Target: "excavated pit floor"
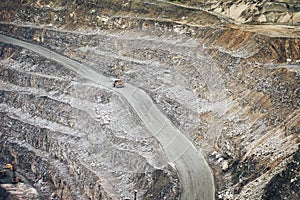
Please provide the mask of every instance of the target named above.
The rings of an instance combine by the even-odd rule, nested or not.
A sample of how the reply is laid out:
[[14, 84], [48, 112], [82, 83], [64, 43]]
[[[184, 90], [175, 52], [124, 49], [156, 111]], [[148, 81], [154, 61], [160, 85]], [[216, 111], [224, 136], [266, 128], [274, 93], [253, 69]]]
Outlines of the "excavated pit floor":
[[[267, 198], [269, 184], [278, 179], [280, 173], [293, 174], [287, 178], [293, 185], [291, 199], [297, 197], [297, 187], [300, 179], [291, 171], [299, 169], [293, 165], [295, 159], [294, 155], [299, 149], [299, 74], [297, 70], [299, 66], [296, 62], [290, 68], [288, 62], [262, 62], [251, 59], [259, 50], [259, 44], [253, 45], [253, 49], [227, 50], [218, 46], [205, 43], [202, 39], [191, 37], [179, 28], [174, 27], [172, 31], [163, 31], [155, 29], [111, 32], [107, 31], [91, 32], [70, 32], [47, 29], [36, 29], [23, 31], [26, 39], [41, 43], [65, 55], [88, 65], [98, 72], [111, 76], [120, 77], [146, 91], [171, 121], [203, 151], [214, 170], [218, 188], [217, 198], [252, 199]], [[2, 96], [1, 112], [4, 119], [18, 123], [31, 124], [29, 130], [37, 126], [47, 133], [55, 133], [55, 138], [39, 140], [49, 140], [55, 143], [46, 148], [43, 143], [32, 139], [31, 145], [45, 150], [61, 162], [73, 157], [82, 161], [86, 170], [93, 171], [94, 166], [104, 179], [101, 184], [108, 193], [128, 196], [132, 195], [133, 187], [127, 183], [143, 185], [144, 195], [150, 199], [160, 191], [154, 189], [150, 195], [147, 190], [155, 179], [148, 179], [144, 168], [157, 173], [156, 169], [165, 169], [167, 174], [171, 171], [166, 160], [156, 163], [164, 157], [159, 148], [159, 144], [144, 131], [143, 126], [125, 103], [116, 95], [94, 84], [80, 78], [59, 66], [28, 51], [19, 49], [16, 54], [11, 46], [1, 64], [2, 80], [1, 84]], [[137, 173], [138, 178], [133, 180], [127, 174], [133, 166], [123, 166], [121, 161], [126, 162], [137, 154], [141, 160], [134, 159], [133, 165], [143, 168], [142, 173]], [[168, 191], [172, 188], [177, 189], [177, 179], [168, 175]], [[105, 133], [107, 137], [100, 140], [93, 132]], [[106, 164], [97, 166], [95, 159], [99, 159]], [[69, 141], [70, 145], [62, 144], [62, 141]], [[56, 145], [67, 150], [62, 152]], [[19, 80], [13, 77], [26, 77]], [[133, 124], [125, 127], [121, 124]], [[120, 158], [121, 153], [126, 157]], [[139, 183], [140, 178], [145, 181]]]

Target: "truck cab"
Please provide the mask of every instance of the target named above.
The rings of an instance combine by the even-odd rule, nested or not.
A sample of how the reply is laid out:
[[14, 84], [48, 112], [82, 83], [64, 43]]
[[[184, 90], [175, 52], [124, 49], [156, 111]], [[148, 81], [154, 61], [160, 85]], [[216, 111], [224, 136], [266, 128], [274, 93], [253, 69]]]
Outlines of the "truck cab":
[[120, 88], [124, 87], [124, 81], [121, 79], [115, 79], [113, 82], [113, 87]]

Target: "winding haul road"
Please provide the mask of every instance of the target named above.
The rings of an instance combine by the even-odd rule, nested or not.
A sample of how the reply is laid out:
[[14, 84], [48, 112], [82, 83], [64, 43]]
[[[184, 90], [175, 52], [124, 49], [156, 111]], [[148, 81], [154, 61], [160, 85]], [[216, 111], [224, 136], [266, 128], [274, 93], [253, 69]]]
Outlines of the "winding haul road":
[[65, 56], [61, 55], [41, 46], [19, 40], [0, 34], [0, 41], [4, 43], [15, 45], [34, 51], [42, 56], [60, 63], [69, 69], [77, 73], [84, 78], [90, 80], [110, 89], [111, 89], [125, 97], [141, 119], [147, 128], [160, 143], [171, 165], [175, 166], [180, 178], [181, 186], [183, 191], [181, 195], [181, 200], [211, 200], [215, 199], [215, 192], [213, 176], [211, 171], [207, 163], [202, 154], [198, 151], [190, 140], [176, 128], [168, 118], [158, 109], [149, 96], [142, 90], [130, 84], [126, 84], [126, 87], [117, 89], [113, 88], [111, 79], [102, 75], [90, 68]]

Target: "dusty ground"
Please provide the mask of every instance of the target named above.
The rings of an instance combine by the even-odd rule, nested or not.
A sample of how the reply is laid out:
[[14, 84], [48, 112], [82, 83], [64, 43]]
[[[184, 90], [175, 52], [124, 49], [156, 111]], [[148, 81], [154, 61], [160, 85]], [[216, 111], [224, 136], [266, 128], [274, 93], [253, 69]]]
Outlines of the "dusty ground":
[[[2, 134], [7, 136], [11, 146], [19, 146], [13, 143], [26, 142], [21, 146], [32, 145], [34, 154], [45, 154], [40, 157], [53, 157], [53, 162], [59, 162], [59, 166], [65, 164], [63, 168], [56, 169], [54, 174], [45, 174], [41, 177], [39, 170], [40, 161], [33, 162], [28, 158], [22, 161], [18, 160], [26, 152], [12, 155], [22, 167], [32, 177], [31, 181], [37, 186], [42, 182], [50, 187], [45, 193], [49, 192], [52, 198], [62, 195], [66, 198], [78, 198], [82, 195], [78, 193], [69, 196], [68, 192], [59, 190], [51, 194], [51, 188], [57, 188], [55, 175], [65, 181], [67, 185], [72, 184], [76, 187], [82, 180], [82, 176], [87, 180], [86, 185], [77, 186], [83, 189], [91, 184], [91, 191], [100, 180], [93, 181], [97, 175], [101, 177], [101, 185], [111, 198], [125, 197], [132, 195], [134, 189], [139, 189], [139, 196], [155, 196], [146, 185], [151, 184], [152, 176], [154, 180], [158, 178], [156, 174], [159, 173], [160, 179], [164, 180], [172, 177], [173, 170], [164, 158], [157, 142], [144, 129], [140, 123], [131, 113], [131, 108], [126, 105], [124, 101], [110, 91], [76, 77], [73, 73], [65, 69], [57, 70], [62, 67], [50, 62], [28, 51], [20, 51], [4, 45], [2, 51], [1, 73], [3, 78], [1, 84], [1, 102]], [[160, 187], [173, 187], [169, 179], [164, 182], [154, 186], [155, 191]], [[99, 191], [94, 194], [87, 194], [82, 197], [98, 198], [94, 195], [99, 195]], [[34, 138], [36, 131], [40, 133], [40, 138]], [[71, 188], [70, 193], [76, 192], [75, 188]], [[77, 175], [71, 179], [67, 176], [74, 176], [75, 171]], [[96, 174], [92, 175], [83, 175], [91, 172]], [[143, 185], [136, 185], [138, 181], [143, 183]], [[33, 67], [30, 62], [38, 63]], [[145, 195], [144, 187], [148, 188]], [[174, 187], [176, 192], [176, 179]], [[25, 165], [30, 165], [29, 170]], [[22, 128], [22, 132], [17, 131]], [[54, 186], [50, 183], [54, 181]], [[18, 138], [15, 142], [14, 137]]]
[[[72, 4], [67, 9], [59, 1], [48, 4], [39, 1], [35, 4], [28, 3], [21, 9], [8, 11], [6, 6], [12, 6], [7, 3], [2, 6], [2, 32], [11, 34], [24, 39], [41, 43], [57, 51], [88, 64], [96, 70], [108, 75], [121, 76], [127, 81], [139, 86], [149, 93], [162, 110], [180, 130], [190, 137], [205, 154], [215, 172], [217, 187], [217, 198], [222, 199], [299, 199], [299, 125], [300, 86], [299, 73], [300, 55], [299, 44], [298, 9], [283, 11], [266, 11], [268, 4], [264, 1], [249, 7], [255, 9], [262, 5], [262, 12], [254, 18], [242, 16], [242, 11], [249, 16], [250, 10], [245, 8], [245, 1], [232, 4], [231, 9], [239, 7], [235, 13], [224, 5], [224, 10], [220, 10], [221, 6], [217, 4], [208, 4], [204, 9], [215, 13], [210, 15], [199, 8], [199, 1], [190, 1], [181, 6], [155, 1], [144, 3], [137, 1], [119, 3], [106, 1], [101, 6], [94, 3], [88, 4]], [[66, 101], [64, 95], [95, 102], [96, 100], [89, 96], [88, 88], [98, 88], [95, 85], [83, 84], [68, 72], [63, 71], [67, 77], [56, 74], [54, 80], [63, 78], [63, 83], [74, 89], [70, 90], [55, 88], [48, 95], [60, 101]], [[22, 74], [33, 71], [35, 76], [44, 77], [48, 69], [43, 67], [35, 56], [26, 58], [26, 51], [11, 60], [3, 58], [3, 69], [21, 67], [16, 69], [16, 73], [22, 69]], [[122, 110], [127, 104], [117, 103], [119, 109], [106, 110], [107, 115], [100, 114], [91, 107], [88, 111], [101, 118], [109, 117], [109, 128], [115, 134], [112, 122], [121, 120], [116, 114], [121, 109], [126, 117], [130, 112]], [[141, 124], [139, 130], [128, 130], [135, 138], [137, 133], [145, 133]], [[21, 90], [17, 88], [9, 100], [17, 95]], [[156, 141], [151, 141], [159, 156]], [[139, 124], [135, 119], [131, 119], [130, 124]], [[134, 145], [135, 143], [126, 137], [131, 142], [122, 145]], [[135, 153], [140, 154], [143, 144]], [[52, 69], [50, 73], [55, 73], [58, 69]], [[109, 102], [118, 100], [115, 96]], [[275, 26], [269, 22], [281, 24]], [[254, 25], [258, 22], [267, 24]], [[87, 91], [83, 94], [77, 91]], [[72, 104], [68, 109], [74, 109]], [[13, 105], [8, 105], [5, 110]], [[154, 156], [152, 162], [156, 160]]]
[[241, 1], [235, 0], [230, 0], [218, 1], [210, 0], [206, 1], [200, 0], [183, 0], [179, 1], [169, 1], [181, 6], [184, 6], [195, 9], [200, 9], [205, 10], [218, 15], [221, 15], [236, 23], [249, 24], [258, 24], [295, 25], [299, 25], [300, 21], [300, 11], [299, 2], [295, 0], [275, 0], [271, 1], [265, 0], [257, 1], [245, 0]]

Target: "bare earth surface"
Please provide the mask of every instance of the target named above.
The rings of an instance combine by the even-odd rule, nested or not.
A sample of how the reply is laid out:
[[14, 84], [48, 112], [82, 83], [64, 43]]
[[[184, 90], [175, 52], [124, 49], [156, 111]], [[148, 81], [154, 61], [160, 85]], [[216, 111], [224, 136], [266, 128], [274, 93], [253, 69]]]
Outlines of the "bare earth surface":
[[[0, 141], [1, 147], [0, 164], [12, 158], [18, 161], [19, 169], [31, 183], [43, 199], [131, 199], [136, 192], [138, 199], [225, 199], [246, 200], [250, 199], [273, 200], [291, 199], [296, 200], [300, 199], [300, 74], [300, 4], [296, 0], [253, 1], [247, 0], [205, 1], [201, 0], [179, 1], [153, 0], [147, 1], [126, 1], [104, 0], [99, 3], [95, 1], [13, 1], [7, 0], [0, 5], [1, 58], [0, 63]], [[112, 80], [115, 76], [125, 79], [125, 88], [112, 88]]]
[[[211, 171], [203, 156], [196, 149], [189, 139], [178, 130], [159, 110], [148, 95], [143, 91], [134, 86], [127, 84], [125, 88], [115, 90], [125, 97], [130, 104], [135, 110], [148, 129], [160, 143], [165, 152], [170, 163], [175, 166], [180, 176], [180, 181], [182, 182], [183, 192], [181, 196], [182, 199], [214, 199], [214, 185]], [[111, 89], [112, 79], [108, 78], [85, 66], [70, 59], [60, 55], [54, 52], [39, 46], [27, 43], [0, 34], [0, 40], [3, 42], [23, 47], [36, 52], [43, 56], [48, 57], [51, 52], [51, 59], [62, 64], [71, 70], [76, 72], [84, 78], [88, 79], [103, 86]]]

